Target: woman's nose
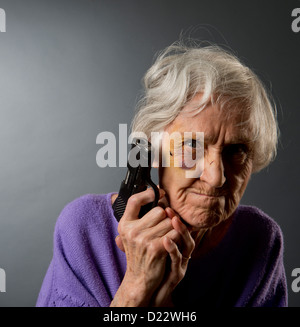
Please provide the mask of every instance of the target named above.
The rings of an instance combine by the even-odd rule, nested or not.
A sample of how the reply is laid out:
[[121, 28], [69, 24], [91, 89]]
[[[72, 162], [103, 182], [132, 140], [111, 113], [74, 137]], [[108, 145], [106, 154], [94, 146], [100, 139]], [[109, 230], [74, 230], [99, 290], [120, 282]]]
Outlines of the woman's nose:
[[207, 156], [204, 161], [204, 168], [202, 173], [200, 177], [200, 180], [205, 182], [209, 184], [209, 185], [213, 187], [218, 188], [223, 186], [226, 180], [226, 178], [224, 174], [224, 167], [222, 159], [222, 155], [217, 154], [213, 156]]

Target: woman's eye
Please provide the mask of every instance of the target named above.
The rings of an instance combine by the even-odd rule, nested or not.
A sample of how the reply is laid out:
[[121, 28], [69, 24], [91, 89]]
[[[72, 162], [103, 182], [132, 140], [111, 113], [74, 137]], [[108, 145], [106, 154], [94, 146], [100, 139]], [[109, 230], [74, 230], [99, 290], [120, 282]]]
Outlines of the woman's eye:
[[189, 169], [195, 166], [196, 164], [196, 160], [203, 158], [203, 154], [200, 150], [204, 148], [202, 147], [201, 146], [201, 142], [196, 139], [186, 139], [188, 140], [183, 140], [181, 143], [174, 147], [174, 157], [177, 159], [176, 164], [180, 167], [184, 168], [185, 169]]
[[224, 156], [230, 160], [244, 162], [247, 157], [248, 153], [248, 149], [246, 145], [244, 144], [233, 144], [228, 146], [223, 150], [223, 152]]
[[201, 151], [201, 143], [195, 139], [189, 139], [183, 143], [183, 161], [184, 161], [186, 165], [192, 167], [194, 164], [195, 166], [195, 160], [197, 160], [203, 157], [203, 153]]
[[192, 140], [188, 140], [183, 143], [184, 147], [189, 147], [193, 149], [196, 149], [198, 145], [198, 142], [194, 139], [190, 139]]

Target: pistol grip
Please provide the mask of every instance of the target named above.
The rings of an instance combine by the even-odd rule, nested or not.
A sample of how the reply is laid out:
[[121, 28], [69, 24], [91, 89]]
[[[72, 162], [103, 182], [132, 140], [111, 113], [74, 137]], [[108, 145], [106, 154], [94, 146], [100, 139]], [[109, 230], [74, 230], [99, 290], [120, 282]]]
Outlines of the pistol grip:
[[[159, 191], [157, 186], [153, 183], [151, 179], [148, 179], [146, 182], [153, 190], [155, 194], [155, 198], [154, 201], [146, 205], [142, 206], [139, 215], [140, 219], [143, 216], [154, 207], [157, 206], [159, 199]], [[123, 199], [122, 195], [119, 194], [112, 207], [113, 207], [114, 214], [117, 220], [120, 221], [125, 211], [128, 199]]]

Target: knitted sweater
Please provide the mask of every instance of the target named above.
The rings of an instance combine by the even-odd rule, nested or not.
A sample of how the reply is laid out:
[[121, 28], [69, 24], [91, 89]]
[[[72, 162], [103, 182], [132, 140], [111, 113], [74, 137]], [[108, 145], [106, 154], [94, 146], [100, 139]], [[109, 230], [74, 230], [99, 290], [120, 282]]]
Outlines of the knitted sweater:
[[[287, 295], [286, 278], [283, 263], [283, 242], [282, 233], [278, 225], [273, 220], [260, 210], [254, 207], [239, 205], [235, 213], [233, 221], [222, 241], [212, 250], [197, 261], [191, 260], [184, 278], [178, 285], [173, 293], [173, 301], [176, 306], [208, 306], [212, 307], [257, 306], [272, 306], [276, 307], [287, 306]], [[53, 257], [43, 282], [36, 306], [109, 306], [123, 278], [126, 268], [126, 255], [115, 245], [115, 238], [118, 234], [117, 229], [118, 223], [113, 214], [111, 203], [111, 193], [98, 195], [94, 194], [85, 195], [69, 203], [60, 214], [55, 227]]]

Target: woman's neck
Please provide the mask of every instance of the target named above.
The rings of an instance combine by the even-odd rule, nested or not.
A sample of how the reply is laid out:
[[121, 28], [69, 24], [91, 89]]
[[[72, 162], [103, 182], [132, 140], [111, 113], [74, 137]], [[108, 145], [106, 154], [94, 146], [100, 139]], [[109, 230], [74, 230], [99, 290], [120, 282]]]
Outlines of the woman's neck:
[[232, 216], [218, 224], [217, 226], [207, 229], [202, 229], [199, 231], [192, 233], [192, 235], [195, 241], [195, 248], [192, 255], [192, 259], [197, 259], [201, 257], [217, 246], [222, 240], [226, 234], [231, 224], [233, 219], [233, 214]]

